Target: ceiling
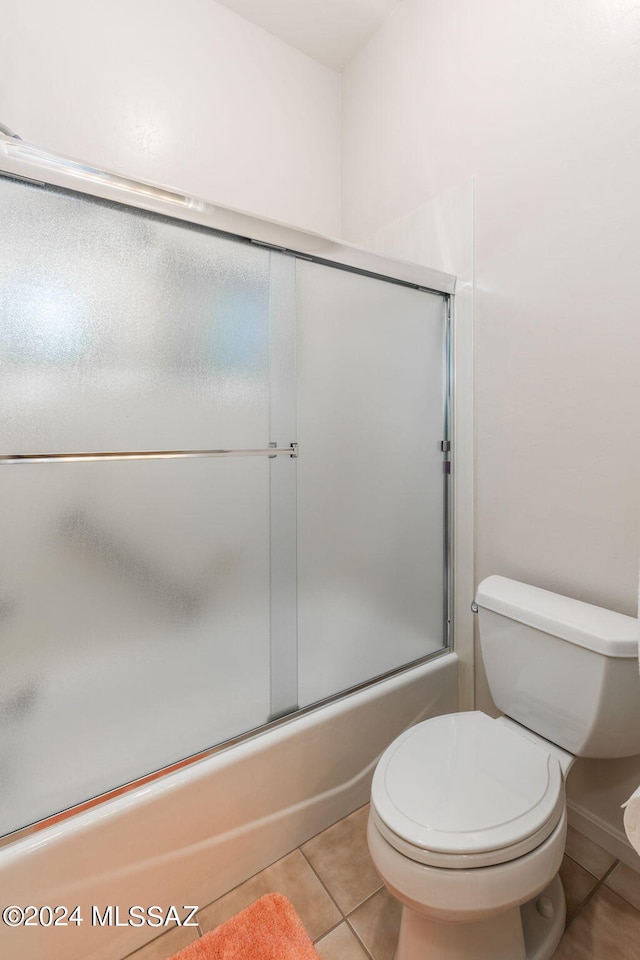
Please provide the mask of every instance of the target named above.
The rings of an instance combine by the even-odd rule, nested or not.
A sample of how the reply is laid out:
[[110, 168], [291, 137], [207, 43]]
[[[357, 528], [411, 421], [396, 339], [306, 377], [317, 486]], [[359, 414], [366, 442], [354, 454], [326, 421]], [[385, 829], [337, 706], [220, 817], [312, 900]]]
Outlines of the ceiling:
[[396, 8], [402, 0], [218, 0], [221, 4], [242, 17], [253, 22], [297, 49], [333, 69], [340, 72], [359, 49]]

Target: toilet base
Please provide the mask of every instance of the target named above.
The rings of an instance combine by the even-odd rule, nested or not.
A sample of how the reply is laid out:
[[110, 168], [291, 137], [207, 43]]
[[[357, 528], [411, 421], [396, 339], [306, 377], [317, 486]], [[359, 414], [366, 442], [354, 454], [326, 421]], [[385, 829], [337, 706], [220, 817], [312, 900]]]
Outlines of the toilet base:
[[[540, 894], [520, 907], [526, 952], [526, 960], [550, 960], [558, 945], [564, 931], [566, 915], [566, 904], [564, 892], [559, 876], [556, 876]], [[544, 916], [548, 912], [552, 916]]]
[[542, 892], [525, 904], [484, 920], [462, 923], [433, 921], [405, 906], [402, 915], [399, 940], [394, 960], [550, 960], [563, 934], [566, 911], [564, 891], [557, 875]]

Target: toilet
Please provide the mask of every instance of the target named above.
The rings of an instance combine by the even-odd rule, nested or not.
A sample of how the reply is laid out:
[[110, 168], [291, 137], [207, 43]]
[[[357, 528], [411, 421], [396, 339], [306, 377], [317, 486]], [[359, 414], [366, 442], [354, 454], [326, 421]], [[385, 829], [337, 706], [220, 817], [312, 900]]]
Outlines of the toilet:
[[397, 738], [382, 755], [373, 777], [367, 837], [371, 855], [386, 887], [403, 906], [396, 960], [550, 960], [564, 930], [565, 898], [558, 875], [566, 837], [565, 779], [576, 757], [611, 758], [640, 754], [640, 678], [638, 670], [638, 620], [499, 576], [490, 576], [479, 585], [476, 601], [481, 648], [492, 697], [504, 715], [496, 719], [477, 711], [439, 716], [413, 726]]

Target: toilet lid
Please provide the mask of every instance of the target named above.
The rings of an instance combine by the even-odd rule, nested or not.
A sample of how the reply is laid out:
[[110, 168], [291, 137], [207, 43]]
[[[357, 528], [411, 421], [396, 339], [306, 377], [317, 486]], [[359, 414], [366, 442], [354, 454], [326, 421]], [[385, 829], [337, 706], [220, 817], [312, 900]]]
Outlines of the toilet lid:
[[372, 787], [372, 817], [388, 842], [413, 859], [436, 866], [469, 867], [505, 862], [532, 850], [549, 836], [559, 821], [564, 807], [563, 777], [558, 760], [539, 746], [481, 712], [468, 712], [441, 716], [416, 725], [402, 735], [385, 751], [375, 771]]

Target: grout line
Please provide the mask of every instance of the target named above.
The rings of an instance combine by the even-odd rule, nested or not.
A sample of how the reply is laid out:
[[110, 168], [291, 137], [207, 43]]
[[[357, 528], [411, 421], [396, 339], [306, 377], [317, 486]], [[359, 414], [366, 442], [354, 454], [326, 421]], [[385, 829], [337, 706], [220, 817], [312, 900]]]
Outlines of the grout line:
[[[629, 906], [637, 912], [640, 913], [640, 907], [633, 903], [622, 893], [616, 891], [613, 887], [607, 886], [607, 890], [614, 895], [618, 897], [622, 900]], [[611, 874], [615, 870], [617, 866], [621, 866], [637, 874], [638, 872], [622, 861], [617, 861], [602, 879], [604, 884]]]
[[328, 887], [300, 846], [299, 850], [315, 875], [332, 901], [338, 909], [343, 919], [347, 920], [350, 915], [357, 909], [373, 897], [383, 889], [384, 885], [380, 880], [380, 885], [370, 894], [345, 913], [338, 903]]
[[337, 908], [340, 914], [341, 919], [332, 927], [319, 936], [314, 943], [316, 943], [332, 932], [343, 923], [345, 924], [365, 953], [367, 960], [375, 960], [375, 959], [349, 920], [349, 917], [361, 906], [377, 895], [383, 887], [382, 883], [375, 891], [350, 910], [348, 914], [343, 911], [315, 868], [304, 852], [301, 845], [299, 849], [310, 868], [331, 900]]
[[346, 921], [342, 916], [335, 924], [322, 933], [313, 941], [314, 945], [317, 945], [319, 941], [320, 941], [333, 932]]
[[[597, 883], [576, 908], [572, 915], [570, 920], [565, 929], [569, 927], [582, 912], [585, 907], [589, 903], [604, 884], [605, 881], [621, 861], [615, 860], [613, 864], [607, 869], [601, 878], [597, 878]], [[586, 870], [586, 867], [581, 867], [593, 876], [590, 871]]]
[[[302, 847], [298, 847], [299, 850], [307, 864], [321, 885], [323, 889], [338, 910], [341, 918], [341, 922], [346, 919], [346, 915], [328, 888], [315, 868], [302, 849]], [[332, 929], [335, 929], [336, 924]], [[325, 934], [320, 935], [324, 936]]]
[[349, 929], [352, 933], [362, 948], [365, 953], [368, 960], [375, 960], [375, 959], [362, 939], [351, 923], [348, 918], [345, 918], [345, 921]]
[[353, 908], [345, 918], [346, 920], [350, 916], [358, 909], [373, 899], [380, 891], [384, 889], [384, 884], [381, 880], [380, 886], [373, 892], [366, 897], [358, 904]]
[[604, 883], [620, 863], [620, 860], [615, 860], [611, 867], [604, 873], [600, 881], [600, 884], [604, 884]]
[[[596, 873], [574, 856], [570, 855], [565, 849], [563, 856], [566, 857], [583, 870], [588, 873], [599, 882], [601, 878], [598, 877]], [[604, 876], [608, 876], [611, 871], [621, 862], [616, 859], [611, 867], [607, 868]]]

